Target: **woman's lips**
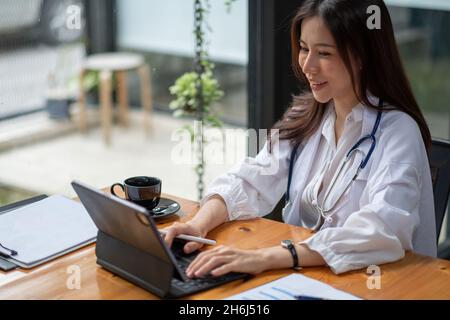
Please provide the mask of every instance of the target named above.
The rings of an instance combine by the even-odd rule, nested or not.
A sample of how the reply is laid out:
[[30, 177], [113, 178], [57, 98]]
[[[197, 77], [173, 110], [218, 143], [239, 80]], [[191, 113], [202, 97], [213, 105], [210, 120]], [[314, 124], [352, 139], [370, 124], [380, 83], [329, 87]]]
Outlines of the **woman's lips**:
[[325, 81], [323, 82], [311, 82], [310, 85], [312, 90], [317, 91], [321, 90], [321, 89], [327, 85], [327, 82]]

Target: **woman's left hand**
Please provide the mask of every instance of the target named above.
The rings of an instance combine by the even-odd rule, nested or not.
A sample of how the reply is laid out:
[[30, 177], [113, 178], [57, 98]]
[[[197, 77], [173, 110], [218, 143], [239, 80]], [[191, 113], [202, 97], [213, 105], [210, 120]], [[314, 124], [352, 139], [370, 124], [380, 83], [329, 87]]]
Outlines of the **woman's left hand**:
[[245, 250], [232, 248], [224, 246], [219, 246], [216, 248], [202, 252], [201, 252], [189, 266], [186, 271], [186, 273], [189, 278], [200, 277], [210, 274], [213, 276], [220, 276], [230, 272], [238, 272], [254, 274], [260, 273], [266, 270], [265, 264], [267, 259], [264, 258], [264, 253], [263, 249], [255, 250]]

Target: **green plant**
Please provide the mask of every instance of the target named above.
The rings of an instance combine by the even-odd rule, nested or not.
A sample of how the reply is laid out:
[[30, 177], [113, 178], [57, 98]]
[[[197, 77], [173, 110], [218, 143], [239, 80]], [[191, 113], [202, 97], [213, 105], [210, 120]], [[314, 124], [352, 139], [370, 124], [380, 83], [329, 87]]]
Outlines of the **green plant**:
[[[90, 92], [99, 87], [100, 83], [100, 80], [99, 71], [89, 70], [87, 71], [86, 71], [83, 77], [83, 88], [84, 92]], [[73, 76], [70, 80], [68, 84], [68, 87], [73, 89], [78, 87], [80, 79], [80, 75], [78, 74]]]
[[231, 7], [232, 3], [236, 1], [237, 0], [225, 0], [225, 3], [227, 10], [228, 13], [231, 9]]
[[[197, 111], [196, 104], [197, 90], [196, 85], [198, 74], [194, 72], [187, 72], [177, 79], [174, 85], [170, 87], [170, 93], [177, 98], [170, 103], [170, 108], [175, 111], [173, 113], [174, 117], [191, 116], [195, 116]], [[224, 93], [220, 88], [218, 81], [214, 77], [212, 71], [209, 70], [201, 75], [202, 98], [204, 111], [207, 115], [204, 120], [207, 126], [216, 127], [222, 127], [222, 123], [210, 107], [213, 103], [218, 101], [223, 97]]]
[[[197, 156], [198, 162], [195, 167], [198, 179], [197, 183], [198, 195], [199, 200], [203, 197], [203, 177], [205, 164], [203, 154], [205, 141], [204, 136], [204, 127], [210, 127], [221, 128], [223, 125], [217, 114], [213, 109], [213, 104], [218, 101], [223, 97], [224, 93], [220, 88], [219, 84], [214, 75], [214, 64], [210, 63], [206, 45], [204, 29], [211, 30], [207, 22], [206, 16], [209, 12], [210, 5], [208, 0], [194, 0], [194, 24], [195, 46], [195, 61], [194, 59], [195, 70], [181, 75], [169, 89], [170, 93], [176, 97], [170, 104], [170, 108], [175, 111], [172, 112], [175, 117], [188, 116], [195, 116], [196, 120], [196, 130], [191, 126], [184, 126], [183, 129], [187, 129], [191, 135], [191, 141], [197, 144]], [[225, 4], [229, 13], [231, 5], [235, 0], [225, 0]]]
[[83, 80], [83, 87], [86, 92], [88, 92], [98, 87], [100, 83], [100, 81], [99, 72], [90, 70], [85, 73]]

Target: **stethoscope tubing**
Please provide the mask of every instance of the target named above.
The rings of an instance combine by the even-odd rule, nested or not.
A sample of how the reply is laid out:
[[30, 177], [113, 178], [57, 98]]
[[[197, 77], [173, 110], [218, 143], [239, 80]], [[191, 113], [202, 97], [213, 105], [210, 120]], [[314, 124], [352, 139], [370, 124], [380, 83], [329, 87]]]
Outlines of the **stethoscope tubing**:
[[[372, 130], [371, 134], [361, 137], [346, 154], [346, 158], [341, 165], [338, 173], [333, 180], [330, 187], [327, 189], [323, 199], [323, 203], [324, 203], [333, 187], [340, 173], [347, 162], [350, 158], [353, 153], [358, 150], [359, 146], [366, 141], [369, 140], [371, 141], [371, 146], [367, 154], [361, 162], [354, 177], [353, 177], [352, 181], [356, 179], [362, 169], [364, 169], [369, 161], [375, 148], [377, 143], [376, 136], [375, 136], [380, 124], [382, 115], [382, 107], [383, 103], [381, 99], [379, 100], [377, 117]], [[284, 210], [291, 205], [290, 200], [290, 189], [292, 181], [293, 171], [295, 160], [299, 146], [300, 145], [295, 145], [292, 150], [290, 160], [288, 176], [288, 182], [287, 189], [285, 197], [285, 205]], [[316, 206], [320, 213], [320, 217], [318, 222], [313, 229], [318, 230], [323, 223], [323, 219], [327, 219], [326, 218], [323, 213], [331, 211], [336, 204], [336, 202], [330, 209], [325, 211], [317, 205]], [[351, 182], [349, 183], [341, 195], [348, 189], [351, 184]]]

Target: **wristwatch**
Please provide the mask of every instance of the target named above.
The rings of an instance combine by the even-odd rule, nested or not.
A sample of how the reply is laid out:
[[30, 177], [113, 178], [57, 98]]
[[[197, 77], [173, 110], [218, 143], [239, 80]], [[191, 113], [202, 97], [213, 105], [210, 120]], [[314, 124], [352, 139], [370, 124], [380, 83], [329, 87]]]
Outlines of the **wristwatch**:
[[299, 265], [299, 261], [297, 253], [294, 245], [292, 241], [290, 240], [282, 240], [281, 242], [281, 246], [289, 250], [293, 258], [293, 269], [298, 270], [302, 269], [301, 268]]

